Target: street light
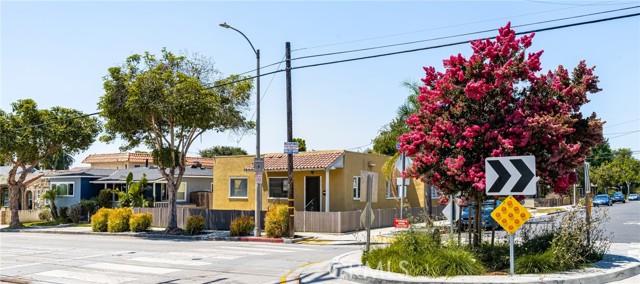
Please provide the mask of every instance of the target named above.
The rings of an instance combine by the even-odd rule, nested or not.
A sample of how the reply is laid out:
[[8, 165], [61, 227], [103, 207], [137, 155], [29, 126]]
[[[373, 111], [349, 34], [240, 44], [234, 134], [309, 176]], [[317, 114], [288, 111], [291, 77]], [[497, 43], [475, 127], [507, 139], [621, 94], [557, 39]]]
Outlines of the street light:
[[229, 25], [225, 21], [225, 23], [220, 24], [221, 27], [234, 30], [242, 35], [249, 43], [256, 56], [257, 67], [256, 86], [256, 109], [256, 157], [254, 160], [254, 169], [256, 176], [256, 186], [255, 209], [254, 219], [255, 223], [254, 232], [254, 236], [259, 237], [261, 236], [260, 220], [261, 214], [262, 193], [261, 189], [262, 179], [262, 175], [264, 167], [264, 162], [260, 155], [260, 49], [256, 50], [251, 42], [246, 35], [239, 30]]

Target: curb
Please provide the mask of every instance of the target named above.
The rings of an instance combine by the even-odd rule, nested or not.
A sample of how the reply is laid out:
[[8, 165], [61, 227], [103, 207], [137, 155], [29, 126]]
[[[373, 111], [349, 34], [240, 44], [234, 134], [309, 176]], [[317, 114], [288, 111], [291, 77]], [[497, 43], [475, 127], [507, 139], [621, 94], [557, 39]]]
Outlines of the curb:
[[622, 280], [640, 274], [640, 261], [634, 258], [616, 255], [606, 255], [603, 260], [594, 264], [594, 267], [555, 274], [541, 274], [539, 275], [531, 274], [511, 276], [464, 276], [429, 278], [430, 277], [413, 277], [402, 274], [377, 270], [355, 263], [342, 263], [341, 259], [350, 255], [360, 253], [360, 251], [355, 251], [340, 255], [332, 259], [330, 263], [329, 273], [337, 278], [359, 283], [375, 284], [392, 283], [429, 283], [492, 284], [498, 283], [503, 284], [509, 283], [518, 284], [537, 284], [541, 283], [560, 284], [582, 284], [587, 283], [591, 284], [604, 283]]
[[148, 239], [182, 240], [205, 241], [231, 241], [252, 242], [279, 243], [292, 244], [313, 238], [311, 237], [300, 237], [292, 239], [284, 238], [273, 238], [251, 237], [219, 237], [212, 233], [191, 236], [189, 235], [168, 235], [145, 232], [123, 232], [119, 233], [99, 232], [67, 231], [45, 230], [35, 230], [33, 229], [0, 229], [0, 232], [17, 233], [15, 232], [30, 233], [53, 234], [82, 235], [113, 236], [141, 238]]

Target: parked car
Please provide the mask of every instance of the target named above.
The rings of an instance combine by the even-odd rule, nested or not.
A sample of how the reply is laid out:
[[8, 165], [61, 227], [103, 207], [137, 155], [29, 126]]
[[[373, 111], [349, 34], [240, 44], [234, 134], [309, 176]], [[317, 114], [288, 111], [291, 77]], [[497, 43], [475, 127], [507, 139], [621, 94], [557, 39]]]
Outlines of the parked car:
[[[497, 229], [500, 227], [490, 215], [494, 209], [502, 203], [503, 201], [497, 200], [494, 208], [494, 201], [490, 201], [484, 201], [482, 205], [481, 218], [482, 226], [485, 228], [491, 228], [492, 226]], [[471, 204], [463, 209], [460, 220], [462, 221], [462, 227], [464, 228], [468, 227], [471, 222], [473, 222], [474, 204]], [[468, 216], [471, 215], [471, 218]]]
[[630, 202], [631, 201], [638, 201], [639, 199], [639, 195], [637, 194], [629, 194], [628, 198]]
[[611, 198], [613, 203], [619, 202], [626, 203], [625, 197], [623, 193], [619, 192], [615, 192], [612, 196], [612, 198]]
[[608, 194], [599, 194], [601, 195], [596, 195], [593, 201], [593, 206], [597, 207], [601, 205], [613, 206], [612, 205], [613, 203], [611, 198], [610, 198]]

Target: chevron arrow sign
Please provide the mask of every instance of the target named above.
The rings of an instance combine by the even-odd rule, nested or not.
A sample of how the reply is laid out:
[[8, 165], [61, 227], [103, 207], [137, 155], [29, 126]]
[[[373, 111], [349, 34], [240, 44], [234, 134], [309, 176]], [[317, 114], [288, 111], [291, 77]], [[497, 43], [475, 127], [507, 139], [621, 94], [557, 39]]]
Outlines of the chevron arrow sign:
[[537, 179], [535, 176], [535, 156], [512, 156], [508, 157], [491, 157], [485, 159], [486, 195], [536, 195], [536, 183]]

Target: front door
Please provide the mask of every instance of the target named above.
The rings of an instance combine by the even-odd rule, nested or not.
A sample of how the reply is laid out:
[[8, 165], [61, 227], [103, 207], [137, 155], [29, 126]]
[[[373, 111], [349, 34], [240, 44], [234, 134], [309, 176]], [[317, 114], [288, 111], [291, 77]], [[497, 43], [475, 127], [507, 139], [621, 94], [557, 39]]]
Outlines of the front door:
[[305, 178], [305, 211], [320, 211], [320, 176], [309, 176]]

